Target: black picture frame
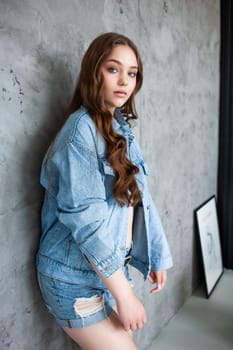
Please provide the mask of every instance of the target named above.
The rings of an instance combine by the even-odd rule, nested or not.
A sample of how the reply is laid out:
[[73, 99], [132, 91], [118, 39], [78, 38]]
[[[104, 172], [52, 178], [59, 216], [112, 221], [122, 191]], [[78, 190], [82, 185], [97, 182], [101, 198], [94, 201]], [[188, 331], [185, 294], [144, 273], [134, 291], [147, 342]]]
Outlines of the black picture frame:
[[220, 279], [224, 271], [222, 257], [219, 229], [217, 211], [216, 202], [216, 198], [214, 194], [195, 210], [195, 214], [197, 225], [201, 250], [205, 280], [206, 293], [206, 297], [209, 298]]

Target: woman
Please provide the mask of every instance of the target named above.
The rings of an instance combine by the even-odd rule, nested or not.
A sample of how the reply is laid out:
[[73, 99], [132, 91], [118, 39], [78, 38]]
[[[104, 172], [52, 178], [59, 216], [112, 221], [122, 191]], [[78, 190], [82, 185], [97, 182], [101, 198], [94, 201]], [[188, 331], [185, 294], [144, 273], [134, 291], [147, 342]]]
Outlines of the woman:
[[166, 280], [166, 270], [172, 266], [172, 261], [161, 223], [148, 190], [147, 181], [147, 168], [128, 123], [137, 117], [133, 98], [142, 85], [142, 64], [137, 48], [129, 38], [116, 33], [106, 33], [96, 38], [89, 47], [83, 58], [77, 86], [66, 116], [66, 121], [45, 156], [41, 174], [41, 184], [46, 189], [42, 213], [42, 235], [37, 260], [38, 280], [44, 300], [48, 308], [65, 332], [85, 350], [135, 350], [136, 348], [131, 336], [132, 331], [142, 328], [146, 321], [145, 309], [133, 292], [128, 271], [128, 263], [137, 268], [155, 286], [150, 292], [155, 293], [164, 287]]

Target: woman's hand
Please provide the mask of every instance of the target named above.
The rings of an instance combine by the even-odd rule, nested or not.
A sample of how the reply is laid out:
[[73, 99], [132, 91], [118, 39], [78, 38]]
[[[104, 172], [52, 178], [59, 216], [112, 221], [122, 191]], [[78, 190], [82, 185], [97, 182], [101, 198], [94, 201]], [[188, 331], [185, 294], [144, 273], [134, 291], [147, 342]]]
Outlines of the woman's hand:
[[132, 293], [134, 292], [131, 292], [127, 295], [121, 296], [121, 298], [117, 300], [116, 299], [117, 307], [117, 314], [123, 326], [126, 331], [135, 331], [135, 330], [143, 328], [143, 327], [147, 320], [146, 317], [146, 313], [144, 307], [137, 297]]
[[167, 279], [167, 275], [166, 271], [154, 271], [152, 269], [149, 275], [148, 279], [151, 284], [156, 284], [156, 287], [150, 290], [150, 293], [156, 293], [160, 291], [164, 288]]

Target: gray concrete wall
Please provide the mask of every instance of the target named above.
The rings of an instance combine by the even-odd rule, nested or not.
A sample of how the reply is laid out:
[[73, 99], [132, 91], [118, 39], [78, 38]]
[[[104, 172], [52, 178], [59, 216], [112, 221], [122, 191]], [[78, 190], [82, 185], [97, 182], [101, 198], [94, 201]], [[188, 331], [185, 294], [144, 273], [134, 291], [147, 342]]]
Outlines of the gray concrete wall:
[[0, 322], [0, 350], [67, 350], [76, 348], [55, 324], [43, 305], [37, 288], [34, 266], [34, 259], [40, 233], [39, 216], [42, 194], [39, 184], [39, 173], [42, 158], [52, 136], [57, 129], [77, 76], [81, 57], [88, 44], [96, 35], [106, 31], [117, 31], [127, 34], [137, 43], [142, 55], [145, 71], [145, 81], [137, 102], [140, 119], [136, 128], [136, 133], [141, 144], [150, 169], [150, 187], [164, 224], [174, 259], [174, 268], [169, 271], [167, 286], [162, 293], [154, 296], [148, 295], [149, 285], [143, 283], [138, 272], [132, 272], [137, 281], [135, 291], [143, 300], [150, 320], [143, 330], [134, 335], [140, 350], [146, 350], [159, 331], [176, 312], [191, 293], [199, 280], [200, 262], [193, 226], [193, 210], [216, 191], [218, 131], [219, 72], [219, 0], [170, 0], [166, 1], [152, 0], [71, 0], [66, 2], [59, 0], [42, 1], [16, 0], [0, 0], [0, 102], [1, 106], [0, 151], [0, 299], [1, 303]]

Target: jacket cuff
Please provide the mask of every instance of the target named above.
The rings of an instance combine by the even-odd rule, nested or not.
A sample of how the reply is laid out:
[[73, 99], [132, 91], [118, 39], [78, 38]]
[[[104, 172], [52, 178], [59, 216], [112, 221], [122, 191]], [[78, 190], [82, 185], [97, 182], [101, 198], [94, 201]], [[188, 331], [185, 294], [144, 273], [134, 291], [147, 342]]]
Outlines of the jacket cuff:
[[161, 271], [166, 270], [172, 267], [173, 267], [173, 262], [171, 256], [168, 256], [164, 258], [157, 258], [152, 260], [151, 265], [152, 270], [157, 271]]
[[106, 278], [110, 277], [112, 274], [122, 267], [123, 263], [122, 255], [118, 255], [116, 251], [112, 251], [110, 248], [106, 249], [106, 246], [100, 243], [101, 242], [96, 242], [95, 238], [95, 242], [92, 243], [88, 242], [87, 247], [94, 247], [96, 248], [91, 250], [86, 248], [84, 245], [80, 246], [80, 249], [86, 258], [92, 262], [96, 267], [101, 274]]
[[96, 265], [97, 268], [103, 276], [107, 278], [111, 276], [111, 275], [122, 267], [121, 261], [122, 259], [116, 254], [112, 254], [112, 255], [105, 259], [106, 260], [99, 261]]

